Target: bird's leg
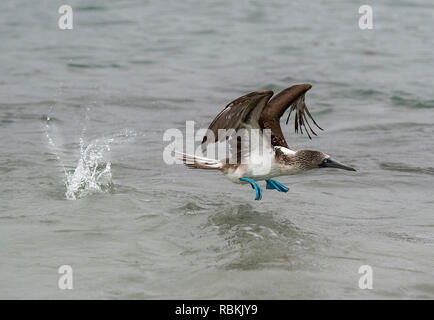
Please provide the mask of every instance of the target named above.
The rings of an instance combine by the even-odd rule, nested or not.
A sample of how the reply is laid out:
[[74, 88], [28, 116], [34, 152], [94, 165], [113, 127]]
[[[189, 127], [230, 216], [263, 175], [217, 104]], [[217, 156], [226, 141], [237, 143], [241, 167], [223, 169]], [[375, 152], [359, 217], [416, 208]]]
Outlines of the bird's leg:
[[278, 181], [271, 179], [266, 180], [267, 184], [266, 185], [266, 189], [275, 189], [281, 192], [288, 192], [289, 188], [285, 186], [279, 182]]
[[262, 191], [258, 183], [252, 179], [248, 178], [241, 178], [238, 180], [244, 181], [250, 183], [253, 189], [255, 189], [256, 193], [256, 197], [255, 200], [261, 200], [262, 196]]

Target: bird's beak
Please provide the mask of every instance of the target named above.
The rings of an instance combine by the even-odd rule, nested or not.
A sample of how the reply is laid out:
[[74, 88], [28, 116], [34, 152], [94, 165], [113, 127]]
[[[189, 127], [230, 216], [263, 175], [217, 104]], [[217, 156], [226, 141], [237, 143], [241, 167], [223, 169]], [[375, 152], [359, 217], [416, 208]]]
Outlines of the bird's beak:
[[351, 171], [356, 171], [354, 168], [346, 166], [338, 162], [331, 158], [327, 158], [323, 160], [323, 162], [318, 166], [324, 168], [324, 167], [329, 168], [336, 168]]

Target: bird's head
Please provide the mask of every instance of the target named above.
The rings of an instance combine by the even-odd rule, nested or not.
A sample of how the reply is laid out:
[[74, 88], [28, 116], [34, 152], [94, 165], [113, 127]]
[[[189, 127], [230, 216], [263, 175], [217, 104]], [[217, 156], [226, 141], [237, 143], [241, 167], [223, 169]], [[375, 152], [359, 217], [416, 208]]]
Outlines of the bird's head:
[[344, 165], [338, 162], [325, 153], [319, 151], [307, 150], [301, 150], [296, 152], [295, 157], [296, 163], [303, 169], [328, 168], [334, 168], [346, 170], [351, 171], [356, 171], [354, 168]]

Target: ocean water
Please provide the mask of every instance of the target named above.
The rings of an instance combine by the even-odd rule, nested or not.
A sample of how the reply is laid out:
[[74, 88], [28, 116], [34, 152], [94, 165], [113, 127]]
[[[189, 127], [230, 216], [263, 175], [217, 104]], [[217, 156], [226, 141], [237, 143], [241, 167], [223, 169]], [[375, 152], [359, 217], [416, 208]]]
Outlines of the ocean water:
[[[427, 0], [372, 1], [374, 29], [359, 30], [359, 1], [137, 1], [68, 1], [73, 9], [73, 30], [58, 29], [59, 10], [64, 1], [0, 1], [0, 222], [0, 298], [67, 299], [216, 299], [346, 299], [434, 299], [434, 141], [434, 2]], [[254, 192], [249, 186], [232, 184], [217, 172], [190, 170], [180, 165], [168, 165], [163, 162], [164, 132], [171, 127], [185, 132], [185, 121], [196, 121], [196, 128], [206, 128], [218, 112], [230, 101], [250, 91], [269, 89], [277, 92], [297, 83], [313, 84], [305, 99], [313, 115], [325, 130], [312, 140], [294, 133], [292, 125], [283, 127], [289, 145], [295, 149], [318, 149], [357, 169], [357, 173], [333, 170], [318, 170], [278, 179], [291, 189], [285, 194], [264, 189], [263, 201], [254, 201]], [[58, 268], [64, 264], [73, 268], [73, 290], [60, 290]], [[369, 265], [373, 271], [373, 289], [359, 289], [361, 265]]]

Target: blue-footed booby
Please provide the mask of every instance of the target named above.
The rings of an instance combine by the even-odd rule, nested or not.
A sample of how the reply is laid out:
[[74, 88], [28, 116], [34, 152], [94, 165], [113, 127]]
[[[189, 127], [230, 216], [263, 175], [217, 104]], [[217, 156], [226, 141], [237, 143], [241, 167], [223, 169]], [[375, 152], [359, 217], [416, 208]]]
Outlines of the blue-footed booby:
[[[222, 141], [229, 138], [218, 136], [219, 130], [224, 129], [239, 133], [242, 129], [248, 133], [251, 138], [255, 131], [262, 142], [253, 147], [253, 137], [249, 140], [246, 146], [240, 136], [232, 139], [237, 147], [235, 154], [237, 159], [228, 158], [220, 160], [201, 157], [182, 153], [182, 160], [187, 167], [199, 169], [219, 170], [230, 180], [235, 183], [249, 183], [256, 192], [256, 200], [260, 200], [262, 196], [262, 191], [257, 181], [266, 180], [266, 189], [275, 189], [281, 192], [286, 192], [290, 189], [272, 178], [279, 176], [298, 174], [315, 168], [337, 168], [352, 171], [356, 169], [344, 165], [336, 161], [327, 154], [320, 151], [306, 150], [295, 151], [290, 149], [284, 137], [280, 124], [280, 119], [289, 107], [289, 112], [286, 124], [291, 114], [295, 109], [295, 133], [300, 130], [303, 135], [303, 128], [311, 140], [311, 134], [316, 135], [308, 121], [309, 117], [315, 126], [323, 130], [314, 120], [305, 103], [305, 93], [312, 87], [309, 83], [292, 86], [282, 91], [271, 99], [273, 92], [269, 90], [252, 92], [237, 99], [228, 104], [216, 117], [208, 128], [208, 134], [203, 138], [202, 145], [203, 149], [210, 143]], [[262, 154], [256, 152], [259, 144], [262, 148]], [[268, 140], [264, 139], [266, 131], [269, 133]]]

